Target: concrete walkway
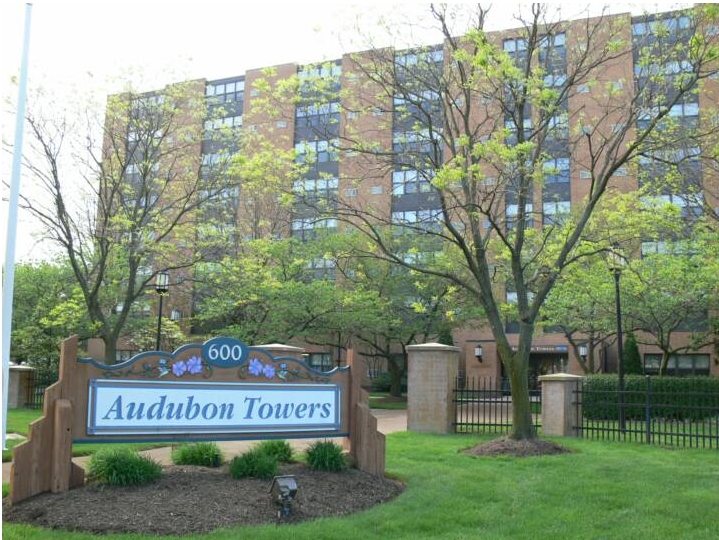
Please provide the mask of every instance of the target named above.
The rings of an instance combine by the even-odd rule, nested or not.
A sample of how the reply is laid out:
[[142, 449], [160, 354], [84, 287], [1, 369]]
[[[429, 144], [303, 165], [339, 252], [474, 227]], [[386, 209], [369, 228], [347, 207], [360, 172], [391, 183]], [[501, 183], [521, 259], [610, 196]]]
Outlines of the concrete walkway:
[[[407, 431], [407, 410], [399, 410], [372, 409], [372, 414], [378, 419], [378, 430], [386, 434], [399, 431]], [[242, 453], [259, 442], [257, 441], [221, 441], [217, 443], [226, 459], [231, 458]], [[171, 465], [171, 446], [144, 451], [141, 453], [154, 459], [163, 465]], [[288, 441], [296, 452], [301, 452], [318, 439], [294, 439]], [[11, 462], [4, 462], [2, 469], [2, 482], [9, 482], [10, 476]], [[72, 460], [79, 465], [85, 467], [90, 458], [89, 456], [76, 457]]]

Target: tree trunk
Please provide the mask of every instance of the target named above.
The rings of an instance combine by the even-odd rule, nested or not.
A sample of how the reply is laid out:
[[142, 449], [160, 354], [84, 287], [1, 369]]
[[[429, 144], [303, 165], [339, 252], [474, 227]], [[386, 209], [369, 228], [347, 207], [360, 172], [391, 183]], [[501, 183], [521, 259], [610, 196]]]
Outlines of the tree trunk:
[[505, 364], [509, 378], [512, 397], [512, 429], [508, 438], [518, 440], [536, 439], [537, 435], [533, 422], [528, 384], [528, 369], [533, 331], [533, 325], [520, 322], [519, 345], [518, 351], [511, 355], [510, 363]]
[[509, 376], [512, 395], [512, 429], [509, 436], [512, 439], [519, 440], [534, 439], [537, 435], [533, 422], [528, 385], [527, 370], [515, 369], [510, 372]]
[[114, 336], [110, 336], [106, 335], [102, 337], [105, 348], [104, 361], [106, 365], [111, 365], [116, 363], [116, 356], [117, 338]]
[[390, 359], [388, 362], [388, 370], [391, 374], [390, 391], [390, 395], [394, 397], [401, 397], [401, 379], [404, 372], [396, 363], [396, 362]]
[[668, 363], [669, 358], [670, 356], [668, 351], [666, 350], [662, 350], [662, 356], [660, 361], [659, 372], [658, 374], [661, 378], [665, 374]]

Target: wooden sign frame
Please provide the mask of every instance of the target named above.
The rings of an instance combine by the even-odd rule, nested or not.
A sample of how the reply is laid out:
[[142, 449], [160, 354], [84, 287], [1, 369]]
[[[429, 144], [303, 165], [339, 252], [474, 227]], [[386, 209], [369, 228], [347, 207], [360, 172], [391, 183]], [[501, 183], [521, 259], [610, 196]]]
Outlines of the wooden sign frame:
[[[156, 351], [141, 353], [121, 364], [105, 365], [91, 359], [77, 358], [78, 338], [74, 336], [62, 342], [59, 381], [46, 390], [42, 417], [31, 424], [27, 441], [15, 447], [10, 483], [10, 503], [15, 503], [42, 492], [61, 492], [84, 484], [84, 470], [72, 461], [72, 442], [183, 442], [217, 440], [239, 440], [344, 437], [349, 438], [350, 455], [355, 466], [376, 476], [383, 476], [385, 468], [385, 437], [377, 429], [377, 420], [370, 412], [368, 392], [361, 388], [353, 351], [348, 351], [346, 366], [327, 372], [316, 371], [304, 362], [292, 357], [274, 357], [270, 351], [228, 338], [215, 338], [204, 343], [184, 345], [172, 353]], [[157, 423], [158, 412], [168, 398], [154, 400], [155, 419], [144, 409], [146, 422], [141, 429], [121, 428], [98, 429], [97, 414], [91, 405], [99, 402], [98, 388], [121, 395], [127, 388], [142, 396], [149, 389], [165, 397], [175, 390], [181, 393], [188, 388], [213, 391], [220, 388], [227, 396], [238, 390], [255, 393], [247, 394], [242, 414], [232, 415], [232, 426], [208, 426], [204, 421], [173, 426], [171, 422]], [[250, 427], [242, 424], [253, 415], [258, 416], [260, 404], [268, 390], [281, 397], [286, 388], [296, 402], [284, 406], [283, 413], [295, 411], [294, 423], [285, 421]], [[315, 392], [324, 402], [315, 404], [301, 403], [303, 392]], [[264, 404], [262, 418], [279, 409], [279, 405]], [[184, 403], [197, 417], [200, 405], [189, 400]], [[110, 409], [116, 413], [124, 406], [118, 397]], [[214, 413], [213, 404], [206, 404], [205, 409]], [[104, 418], [109, 417], [105, 406]]]

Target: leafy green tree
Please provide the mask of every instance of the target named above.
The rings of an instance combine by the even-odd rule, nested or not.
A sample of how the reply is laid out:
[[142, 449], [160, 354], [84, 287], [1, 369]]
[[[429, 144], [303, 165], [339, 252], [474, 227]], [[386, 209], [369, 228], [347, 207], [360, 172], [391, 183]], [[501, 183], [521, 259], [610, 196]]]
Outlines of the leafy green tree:
[[[396, 215], [369, 201], [337, 199], [314, 205], [361, 231], [369, 241], [363, 256], [381, 258], [424, 275], [439, 277], [465, 291], [482, 307], [511, 386], [513, 405], [512, 438], [534, 438], [527, 377], [532, 338], [544, 303], [564, 269], [588, 255], [582, 247], [589, 221], [617, 173], [634, 169], [641, 156], [654, 155], [702, 138], [701, 125], [679, 126], [672, 120], [672, 110], [695, 93], [699, 84], [716, 73], [717, 48], [703, 31], [716, 23], [717, 10], [700, 6], [686, 13], [688, 25], [654, 22], [651, 47], [627, 41], [627, 18], [595, 18], [590, 26], [579, 22], [568, 31], [550, 16], [547, 5], [535, 4], [521, 23], [513, 46], [500, 47], [483, 31], [487, 12], [480, 7], [472, 17], [455, 17], [451, 7], [431, 7], [444, 49], [421, 46], [402, 51], [370, 45], [352, 59], [350, 89], [342, 104], [348, 117], [338, 145], [357, 157], [353, 174], [357, 184], [378, 176], [378, 171], [410, 171], [418, 186], [429, 186], [435, 203], [415, 215]], [[556, 145], [575, 158], [575, 166], [586, 172], [586, 198], [572, 205], [571, 212], [549, 199], [539, 213], [534, 195], [560, 173]], [[610, 66], [631, 57], [633, 50], [641, 72], [633, 85], [612, 79]], [[513, 351], [505, 330], [506, 291], [510, 290], [519, 327], [518, 348]], [[586, 103], [582, 110], [569, 110], [567, 101], [580, 94]], [[393, 128], [394, 140], [377, 139], [375, 133]], [[442, 252], [442, 257], [407, 257], [410, 253]], [[469, 29], [452, 26], [459, 21], [471, 21]], [[692, 66], [677, 74], [675, 66]]]
[[[696, 350], [707, 345], [716, 345], [719, 338], [713, 327], [712, 314], [718, 286], [715, 264], [707, 259], [707, 251], [697, 242], [690, 240], [675, 242], [664, 242], [664, 247], [667, 251], [662, 253], [646, 254], [639, 260], [634, 260], [622, 275], [623, 294], [627, 299], [625, 311], [628, 322], [635, 331], [641, 331], [637, 337], [637, 341], [658, 347], [662, 352], [659, 374], [664, 374], [670, 357], [675, 354]], [[673, 337], [679, 331], [691, 332], [689, 344], [677, 345]]]
[[206, 286], [206, 293], [197, 304], [196, 329], [201, 332], [219, 332], [239, 338], [249, 343], [284, 342], [298, 340], [343, 346], [343, 339], [336, 337], [349, 325], [349, 321], [365, 320], [372, 311], [372, 299], [355, 292], [346, 295], [334, 282], [334, 261], [315, 243], [304, 244], [294, 239], [279, 240], [257, 240], [243, 244], [241, 255], [212, 264], [205, 275], [201, 276]]
[[[561, 330], [573, 348], [575, 355], [584, 373], [594, 373], [599, 369], [597, 351], [615, 341], [617, 328], [615, 288], [609, 261], [611, 252], [621, 247], [630, 257], [639, 252], [644, 239], [680, 235], [686, 225], [676, 206], [669, 204], [657, 206], [651, 198], [647, 198], [645, 190], [638, 190], [630, 193], [612, 193], [605, 197], [587, 226], [582, 244], [577, 251], [584, 251], [586, 256], [564, 270], [542, 308], [541, 317], [543, 324]], [[586, 345], [588, 353], [586, 359], [579, 355], [579, 345]], [[632, 307], [623, 309], [624, 329], [629, 325], [627, 314]]]
[[444, 339], [452, 344], [451, 330], [476, 319], [481, 315], [474, 304], [467, 302], [465, 292], [441, 279], [421, 275], [376, 258], [356, 259], [352, 257], [346, 261], [347, 265], [344, 269], [344, 279], [340, 281], [340, 286], [358, 291], [363, 291], [382, 300], [377, 306], [378, 310], [364, 324], [354, 324], [351, 330], [354, 342], [361, 343], [366, 356], [383, 360], [391, 376], [390, 395], [401, 396], [401, 382], [407, 371], [407, 358], [406, 345]]
[[[46, 94], [38, 96], [36, 108], [28, 115], [29, 141], [25, 165], [45, 196], [24, 200], [23, 204], [44, 224], [46, 238], [58, 245], [65, 254], [80, 292], [91, 327], [104, 342], [106, 362], [114, 364], [117, 340], [127, 332], [127, 324], [135, 314], [150, 311], [147, 291], [151, 290], [158, 271], [171, 271], [175, 276], [184, 273], [213, 250], [197, 241], [228, 242], [209, 235], [195, 235], [195, 219], [199, 208], [224, 197], [230, 187], [225, 174], [215, 174], [201, 164], [197, 145], [203, 138], [202, 130], [208, 115], [204, 97], [204, 84], [196, 81], [169, 86], [159, 93], [141, 94], [132, 91], [109, 97], [105, 109], [104, 120], [89, 107], [77, 112], [65, 104], [63, 117], [46, 117], [43, 108], [53, 100]], [[209, 227], [211, 217], [204, 213], [202, 224]]]
[[[605, 261], [600, 255], [586, 258], [564, 272], [542, 308], [542, 323], [548, 327], [556, 328], [563, 333], [571, 345], [582, 370], [586, 374], [596, 373], [600, 368], [597, 352], [616, 335], [616, 325], [613, 284]], [[584, 344], [587, 348], [586, 360], [579, 354], [579, 346]]]
[[72, 272], [67, 264], [44, 262], [36, 264], [21, 264], [16, 267], [13, 307], [13, 317], [11, 341], [11, 358], [15, 361], [24, 361], [44, 372], [57, 373], [60, 342], [71, 334], [77, 334], [83, 337], [91, 336], [91, 328], [87, 319], [79, 290], [75, 284]]
[[[128, 340], [133, 349], [140, 351], [144, 351], [155, 350], [157, 341], [157, 321], [153, 318], [145, 317], [127, 326], [134, 327], [129, 331]], [[162, 319], [160, 336], [161, 350], [173, 351], [180, 346], [186, 343], [187, 339], [179, 324], [175, 321], [163, 317]]]

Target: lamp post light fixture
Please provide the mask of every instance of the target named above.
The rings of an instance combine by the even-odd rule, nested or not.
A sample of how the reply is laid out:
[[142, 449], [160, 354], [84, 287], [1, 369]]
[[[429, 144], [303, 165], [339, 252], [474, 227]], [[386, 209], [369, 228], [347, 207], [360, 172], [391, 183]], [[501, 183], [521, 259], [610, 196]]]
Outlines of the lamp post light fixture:
[[586, 344], [580, 344], [578, 348], [579, 355], [584, 363], [586, 361], [588, 354], [588, 349]]
[[619, 407], [619, 427], [623, 433], [626, 429], [626, 423], [624, 401], [625, 388], [623, 358], [623, 336], [621, 306], [620, 281], [621, 274], [626, 264], [626, 260], [617, 245], [613, 245], [609, 253], [609, 263], [610, 271], [613, 273], [615, 285], [615, 300], [616, 310], [617, 332], [618, 363], [617, 368], [618, 375]]
[[482, 363], [483, 359], [482, 357], [483, 355], [483, 349], [481, 345], [480, 345], [476, 347], [475, 346], [474, 352], [475, 356], [479, 363]]
[[162, 271], [157, 274], [156, 278], [155, 289], [159, 296], [158, 316], [156, 342], [156, 351], [160, 351], [161, 339], [162, 309], [163, 301], [163, 297], [169, 290], [169, 273], [166, 271]]

